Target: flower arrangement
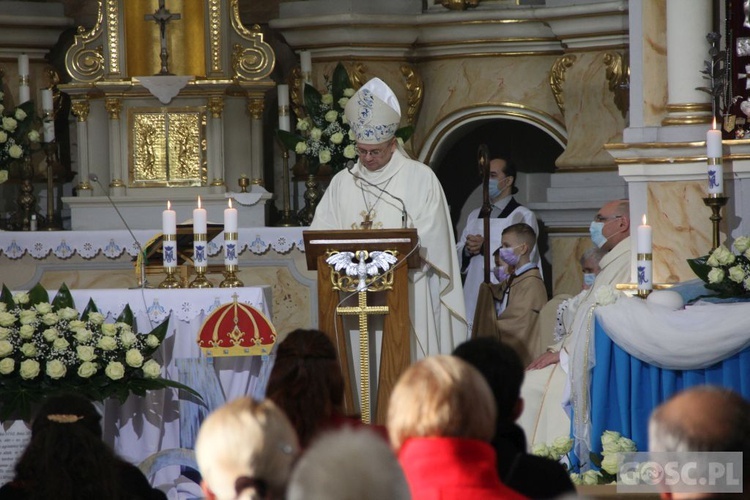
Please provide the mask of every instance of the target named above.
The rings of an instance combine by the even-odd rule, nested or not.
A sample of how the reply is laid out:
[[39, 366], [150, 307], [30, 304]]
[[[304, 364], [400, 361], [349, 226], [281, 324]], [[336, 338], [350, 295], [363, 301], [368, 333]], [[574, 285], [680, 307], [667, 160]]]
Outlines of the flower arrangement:
[[577, 485], [583, 484], [587, 485], [608, 484], [615, 482], [621, 461], [619, 455], [621, 453], [638, 451], [635, 442], [615, 431], [605, 430], [601, 436], [602, 450], [601, 454], [591, 452], [589, 457], [591, 461], [598, 469], [590, 469], [584, 472], [580, 472], [580, 466], [573, 470], [569, 454], [573, 446], [573, 439], [566, 436], [561, 436], [557, 438], [549, 445], [542, 443], [535, 445], [532, 450], [532, 454], [558, 461], [568, 470], [572, 482]]
[[38, 131], [40, 120], [36, 114], [33, 101], [28, 101], [20, 105], [13, 110], [7, 110], [4, 105], [4, 93], [0, 90], [0, 184], [6, 181], [9, 175], [9, 168], [11, 164], [31, 155], [33, 145], [40, 143], [40, 135]]
[[[309, 84], [305, 84], [303, 92], [303, 116], [298, 117], [295, 133], [279, 130], [277, 132], [279, 139], [285, 147], [306, 159], [308, 173], [316, 175], [322, 165], [328, 165], [333, 173], [342, 170], [350, 160], [357, 160], [356, 139], [344, 115], [344, 109], [348, 101], [355, 93], [346, 69], [342, 64], [338, 63], [331, 78], [326, 78], [326, 92], [322, 93]], [[396, 135], [400, 142], [405, 142], [413, 132], [413, 126], [399, 128]]]
[[734, 253], [725, 246], [721, 245], [705, 256], [694, 259], [688, 259], [688, 263], [697, 276], [706, 283], [705, 287], [718, 293], [720, 297], [726, 298], [742, 296], [750, 294], [750, 236], [737, 237], [734, 243]]
[[168, 319], [146, 335], [135, 332], [132, 312], [128, 305], [114, 323], [107, 323], [92, 300], [81, 314], [76, 310], [69, 289], [63, 284], [51, 303], [47, 291], [39, 284], [27, 292], [13, 294], [4, 285], [0, 297], [0, 422], [12, 417], [29, 420], [33, 406], [49, 395], [61, 392], [75, 392], [97, 402], [113, 396], [122, 402], [132, 393], [143, 396], [147, 391], [171, 387], [183, 389], [199, 397], [195, 391], [184, 385], [161, 377], [161, 367], [152, 357], [167, 333]]

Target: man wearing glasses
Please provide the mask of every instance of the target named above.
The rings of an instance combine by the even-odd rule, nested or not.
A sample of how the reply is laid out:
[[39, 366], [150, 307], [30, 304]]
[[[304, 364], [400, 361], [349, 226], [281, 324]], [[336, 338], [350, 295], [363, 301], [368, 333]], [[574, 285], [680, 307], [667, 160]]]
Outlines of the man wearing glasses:
[[467, 339], [467, 328], [459, 265], [456, 253], [451, 219], [442, 187], [431, 168], [410, 158], [394, 136], [401, 119], [400, 105], [393, 91], [377, 77], [368, 82], [353, 95], [345, 106], [345, 115], [356, 140], [357, 163], [335, 175], [316, 209], [311, 229], [370, 229], [417, 228], [423, 267], [409, 272], [409, 294], [413, 356], [419, 358], [435, 354], [450, 354], [455, 347]]

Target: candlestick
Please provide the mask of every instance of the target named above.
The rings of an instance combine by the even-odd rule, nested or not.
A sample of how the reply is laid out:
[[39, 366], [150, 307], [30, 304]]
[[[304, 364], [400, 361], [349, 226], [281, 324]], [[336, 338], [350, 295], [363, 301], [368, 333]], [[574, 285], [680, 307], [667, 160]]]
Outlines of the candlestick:
[[639, 297], [646, 298], [653, 288], [652, 246], [652, 228], [646, 222], [646, 215], [644, 214], [642, 220], [642, 224], [637, 229], [637, 292]]
[[279, 129], [289, 132], [291, 128], [289, 110], [289, 86], [285, 84], [279, 84], [277, 89], [278, 93], [278, 102], [279, 124]]
[[[19, 103], [22, 104], [26, 102], [30, 101], [30, 88], [27, 84], [23, 83], [19, 83]], [[28, 79], [28, 76], [24, 77], [19, 77], [19, 78], [24, 78]]]

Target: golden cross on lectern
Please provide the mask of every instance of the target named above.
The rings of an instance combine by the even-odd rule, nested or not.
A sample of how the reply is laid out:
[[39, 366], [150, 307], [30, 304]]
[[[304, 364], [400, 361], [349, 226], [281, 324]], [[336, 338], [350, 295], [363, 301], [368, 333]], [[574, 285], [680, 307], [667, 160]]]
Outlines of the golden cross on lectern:
[[389, 306], [367, 306], [367, 290], [363, 289], [358, 292], [358, 304], [356, 307], [342, 306], [336, 308], [336, 312], [341, 315], [359, 315], [360, 366], [360, 394], [362, 421], [367, 424], [371, 423], [370, 388], [369, 343], [368, 316], [376, 314], [388, 314], [389, 310]]

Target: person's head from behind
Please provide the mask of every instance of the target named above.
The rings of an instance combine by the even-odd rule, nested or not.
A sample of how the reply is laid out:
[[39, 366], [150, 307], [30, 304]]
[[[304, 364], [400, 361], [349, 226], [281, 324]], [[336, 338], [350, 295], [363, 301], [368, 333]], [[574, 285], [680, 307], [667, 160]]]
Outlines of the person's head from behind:
[[274, 401], [286, 414], [297, 431], [302, 446], [306, 447], [325, 421], [333, 415], [342, 412], [344, 392], [344, 382], [335, 347], [327, 335], [318, 330], [297, 329], [291, 332], [277, 347], [275, 362], [270, 375], [266, 390], [266, 397]]
[[583, 275], [583, 284], [582, 288], [586, 290], [590, 289], [593, 285], [596, 277], [601, 270], [599, 263], [601, 259], [606, 253], [605, 251], [595, 246], [586, 250], [582, 255], [580, 259], [580, 263]]
[[324, 433], [312, 443], [299, 460], [292, 475], [287, 493], [287, 500], [377, 500], [384, 499], [397, 500], [410, 498], [410, 492], [403, 472], [392, 450], [382, 437], [369, 429], [345, 427], [338, 430]]
[[117, 460], [114, 454], [101, 439], [101, 417], [94, 406], [88, 399], [76, 394], [64, 394], [47, 398], [37, 412], [33, 420], [31, 440], [16, 465], [16, 480], [31, 485], [32, 498], [86, 499], [91, 498], [120, 498], [117, 468]]
[[246, 397], [234, 400], [211, 413], [200, 427], [195, 446], [196, 458], [202, 477], [202, 489], [208, 500], [253, 499], [283, 499], [285, 490], [295, 460], [299, 452], [299, 448], [295, 432], [284, 413], [269, 400], [261, 402]]
[[518, 223], [508, 226], [503, 230], [501, 238], [501, 246], [495, 254], [495, 262], [497, 266], [503, 262], [507, 264], [512, 271], [530, 262], [530, 254], [536, 244], [536, 235], [533, 229], [527, 223]]
[[429, 357], [410, 366], [399, 378], [392, 392], [387, 413], [387, 427], [392, 446], [398, 451], [409, 438], [436, 437], [448, 437], [473, 439], [489, 442], [495, 434], [496, 407], [493, 395], [486, 381], [474, 367], [454, 356], [439, 355]]
[[607, 203], [597, 212], [590, 226], [590, 235], [593, 242], [596, 246], [608, 252], [630, 235], [630, 229], [629, 200], [616, 200]]
[[465, 361], [477, 369], [484, 377], [493, 393], [497, 408], [498, 420], [503, 423], [511, 423], [518, 418], [523, 410], [523, 401], [520, 397], [521, 386], [524, 378], [524, 367], [518, 354], [509, 346], [494, 338], [486, 337], [479, 337], [463, 343], [454, 350], [453, 355]]
[[509, 158], [502, 156], [496, 156], [489, 161], [489, 196], [491, 201], [496, 201], [518, 192], [515, 182], [517, 175], [517, 170], [515, 165]]

